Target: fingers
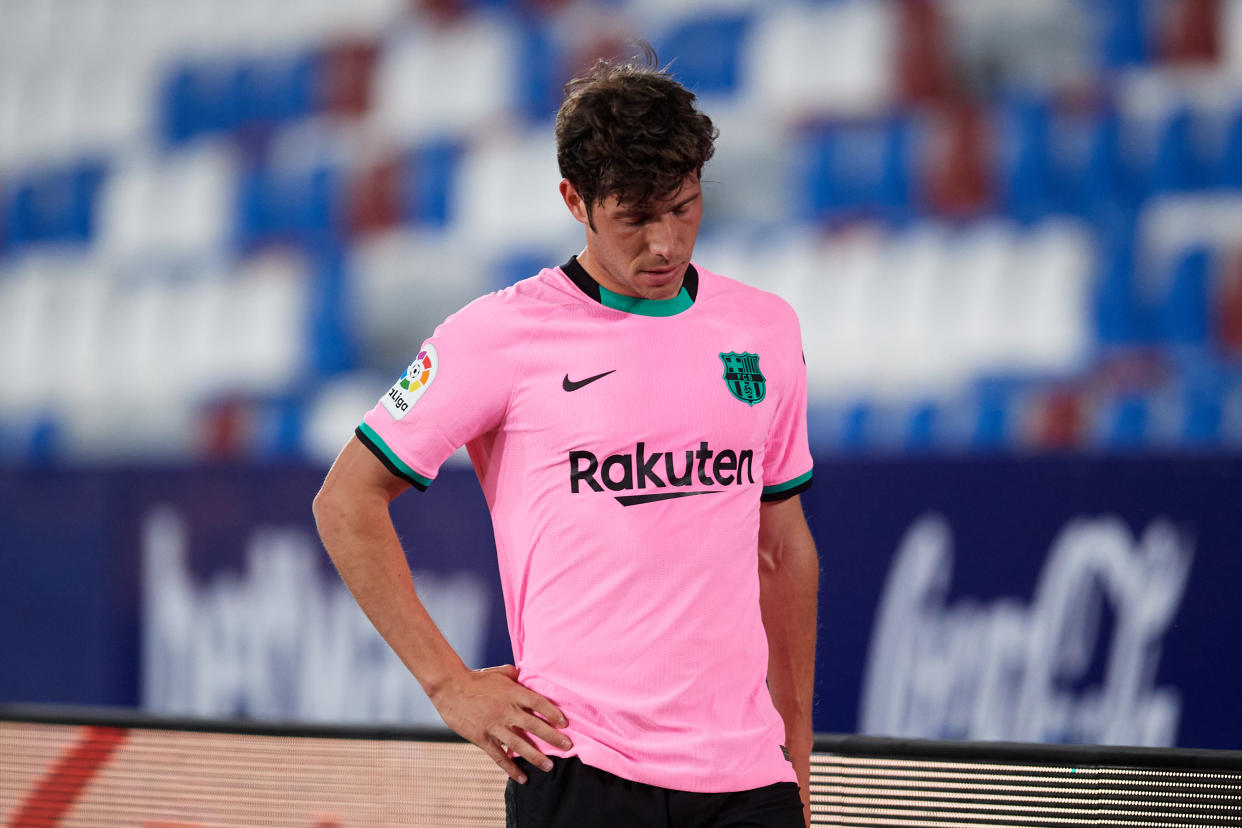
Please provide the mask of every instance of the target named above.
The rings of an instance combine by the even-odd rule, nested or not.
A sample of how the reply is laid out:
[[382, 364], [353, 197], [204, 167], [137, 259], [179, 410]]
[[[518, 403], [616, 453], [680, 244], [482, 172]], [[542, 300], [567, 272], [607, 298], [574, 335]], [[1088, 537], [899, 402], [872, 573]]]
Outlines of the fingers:
[[470, 672], [443, 695], [437, 707], [448, 725], [484, 750], [509, 777], [520, 783], [527, 782], [526, 776], [510, 755], [515, 754], [543, 771], [551, 770], [552, 762], [536, 745], [536, 740], [561, 750], [572, 749], [573, 742], [558, 729], [568, 725], [566, 717], [550, 700], [522, 685], [518, 680], [519, 670], [511, 664]]
[[[548, 699], [532, 691], [528, 691], [529, 695], [525, 700], [524, 707], [541, 717], [544, 721], [557, 728], [565, 727], [568, 723], [563, 713]], [[555, 743], [552, 739], [549, 743]]]
[[518, 677], [519, 672], [515, 665], [509, 664], [503, 665], [477, 670], [478, 673], [498, 673], [512, 680], [516, 681]]
[[514, 723], [514, 727], [524, 734], [528, 733], [555, 747], [566, 750], [570, 749], [573, 745], [569, 737], [550, 724], [543, 718], [534, 714], [533, 710], [526, 708]]
[[526, 776], [509, 756], [507, 746], [490, 739], [489, 741], [480, 746], [489, 757], [511, 778], [520, 784], [524, 784], [528, 781]]
[[518, 671], [514, 665], [503, 665], [483, 672], [498, 672], [513, 681], [521, 691], [516, 702], [522, 714], [520, 720], [512, 722], [513, 726], [529, 732], [549, 744], [565, 749], [572, 748], [572, 742], [557, 729], [568, 725], [568, 721], [560, 709], [547, 698], [517, 683]]

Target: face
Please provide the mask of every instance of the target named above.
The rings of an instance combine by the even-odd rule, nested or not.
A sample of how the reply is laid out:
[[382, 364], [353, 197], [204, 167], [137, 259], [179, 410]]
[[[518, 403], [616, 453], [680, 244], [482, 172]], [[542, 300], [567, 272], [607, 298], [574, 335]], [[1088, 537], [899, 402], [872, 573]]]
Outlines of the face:
[[614, 293], [647, 299], [666, 299], [675, 297], [680, 291], [684, 274], [690, 260], [702, 217], [702, 194], [698, 174], [690, 173], [676, 193], [641, 210], [621, 204], [615, 196], [609, 196], [596, 203], [589, 216], [584, 201], [568, 179], [560, 184], [561, 195], [570, 211], [585, 227], [587, 246], [579, 261], [589, 274], [604, 287]]

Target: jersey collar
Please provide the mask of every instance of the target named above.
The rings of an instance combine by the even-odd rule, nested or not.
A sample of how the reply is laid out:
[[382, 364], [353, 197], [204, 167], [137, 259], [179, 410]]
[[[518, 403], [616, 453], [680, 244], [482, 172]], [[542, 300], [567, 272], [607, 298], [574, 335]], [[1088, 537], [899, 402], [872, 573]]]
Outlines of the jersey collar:
[[615, 293], [602, 286], [590, 276], [578, 261], [576, 255], [572, 257], [560, 268], [582, 292], [604, 306], [631, 314], [658, 317], [666, 317], [678, 314], [690, 308], [697, 297], [698, 275], [693, 265], [688, 265], [680, 292], [670, 299], [644, 299]]

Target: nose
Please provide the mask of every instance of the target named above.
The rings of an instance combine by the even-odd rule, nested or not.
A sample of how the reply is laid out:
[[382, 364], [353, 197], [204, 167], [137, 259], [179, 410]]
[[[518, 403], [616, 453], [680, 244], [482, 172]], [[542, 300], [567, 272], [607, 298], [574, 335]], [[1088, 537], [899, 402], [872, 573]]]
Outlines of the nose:
[[654, 254], [670, 260], [675, 258], [677, 239], [677, 229], [675, 217], [665, 212], [647, 226], [647, 241], [648, 249]]

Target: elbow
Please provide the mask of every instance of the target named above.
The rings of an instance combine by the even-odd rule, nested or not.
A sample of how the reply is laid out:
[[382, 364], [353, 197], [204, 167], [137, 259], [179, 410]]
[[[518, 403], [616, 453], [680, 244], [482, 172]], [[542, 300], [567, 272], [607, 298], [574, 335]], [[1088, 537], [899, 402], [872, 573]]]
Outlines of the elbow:
[[324, 529], [345, 511], [341, 503], [339, 487], [332, 485], [332, 479], [330, 474], [312, 500], [311, 509], [314, 520], [321, 536], [324, 534]]

